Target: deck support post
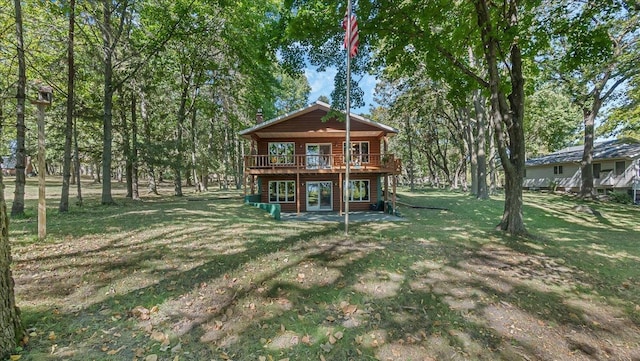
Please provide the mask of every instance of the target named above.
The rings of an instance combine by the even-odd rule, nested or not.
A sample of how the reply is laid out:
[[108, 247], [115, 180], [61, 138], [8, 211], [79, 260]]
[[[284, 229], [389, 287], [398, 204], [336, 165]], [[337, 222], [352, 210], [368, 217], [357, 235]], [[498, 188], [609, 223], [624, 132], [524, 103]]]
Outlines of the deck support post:
[[298, 171], [296, 174], [296, 199], [297, 215], [300, 215], [301, 209], [300, 192], [301, 194], [300, 189], [302, 186], [300, 180], [300, 174]]
[[397, 177], [394, 173], [394, 175], [392, 175], [392, 193], [393, 191], [392, 198], [392, 209], [395, 214], [396, 208], [396, 195], [397, 181]]
[[339, 190], [339, 215], [342, 216], [343, 214], [343, 178], [342, 180], [343, 173], [341, 172], [337, 175], [339, 175], [339, 182], [338, 180], [339, 186], [338, 184]]
[[389, 173], [385, 173], [384, 178], [384, 198], [383, 211], [386, 212], [388, 211], [387, 206], [389, 190]]

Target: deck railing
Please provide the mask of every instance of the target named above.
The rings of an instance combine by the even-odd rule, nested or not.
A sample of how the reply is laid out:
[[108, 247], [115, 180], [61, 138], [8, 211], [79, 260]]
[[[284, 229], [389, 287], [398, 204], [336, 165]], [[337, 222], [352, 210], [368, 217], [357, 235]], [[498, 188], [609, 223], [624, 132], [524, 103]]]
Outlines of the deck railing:
[[[341, 170], [345, 169], [345, 159], [344, 155], [332, 155], [251, 155], [245, 156], [245, 169], [250, 170], [255, 169], [272, 170], [277, 172], [277, 170], [293, 170], [302, 171], [307, 170], [311, 171], [316, 170]], [[358, 170], [371, 170], [393, 172], [399, 172], [401, 167], [400, 159], [396, 159], [393, 154], [353, 154], [351, 161], [351, 169]]]

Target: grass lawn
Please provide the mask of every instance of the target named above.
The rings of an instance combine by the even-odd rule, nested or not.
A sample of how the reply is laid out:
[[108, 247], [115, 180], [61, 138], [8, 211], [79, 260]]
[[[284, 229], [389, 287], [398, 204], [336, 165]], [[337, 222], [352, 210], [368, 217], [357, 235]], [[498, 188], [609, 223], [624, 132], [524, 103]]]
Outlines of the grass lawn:
[[[48, 236], [45, 242], [37, 241], [37, 190], [34, 178], [29, 180], [26, 218], [12, 219], [10, 227], [17, 301], [30, 336], [24, 348], [15, 352], [24, 360], [518, 360], [640, 360], [640, 207], [590, 202], [597, 215], [574, 211], [576, 200], [561, 195], [525, 194], [525, 219], [532, 237], [515, 239], [493, 230], [502, 213], [502, 198], [479, 202], [465, 194], [431, 190], [398, 194], [404, 203], [445, 209], [399, 208], [407, 222], [351, 224], [348, 238], [337, 223], [277, 222], [258, 209], [243, 205], [238, 191], [214, 191], [175, 198], [168, 184], [160, 196], [145, 196], [141, 203], [124, 199], [123, 185], [114, 183], [115, 206], [99, 206], [100, 185], [84, 184], [85, 205], [60, 216], [57, 212], [61, 181], [54, 178], [48, 190]], [[13, 184], [8, 182], [4, 195], [12, 200]]]

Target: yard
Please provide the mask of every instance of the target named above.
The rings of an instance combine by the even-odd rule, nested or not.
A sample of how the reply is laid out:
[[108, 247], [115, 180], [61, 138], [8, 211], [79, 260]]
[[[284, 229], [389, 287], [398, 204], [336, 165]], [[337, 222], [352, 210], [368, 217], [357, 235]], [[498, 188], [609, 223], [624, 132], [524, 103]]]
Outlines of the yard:
[[[429, 190], [415, 193], [399, 192], [401, 202], [440, 209], [399, 208], [407, 222], [351, 224], [348, 238], [337, 223], [281, 222], [270, 219], [264, 211], [242, 205], [240, 192], [216, 191], [174, 199], [168, 185], [161, 196], [146, 196], [142, 202], [125, 201], [120, 184], [114, 184], [117, 206], [99, 206], [100, 185], [85, 184], [85, 206], [63, 215], [57, 214], [59, 178], [48, 188], [48, 240], [37, 242], [36, 183], [28, 185], [27, 218], [12, 220], [10, 226], [17, 300], [29, 335], [27, 344], [15, 354], [24, 360], [504, 360], [640, 360], [640, 207], [591, 202], [598, 215], [575, 212], [576, 200], [564, 196], [535, 193], [525, 194], [525, 218], [532, 238], [515, 240], [493, 230], [502, 213], [503, 199], [479, 201], [464, 194]], [[12, 199], [12, 182], [5, 189], [6, 198]]]

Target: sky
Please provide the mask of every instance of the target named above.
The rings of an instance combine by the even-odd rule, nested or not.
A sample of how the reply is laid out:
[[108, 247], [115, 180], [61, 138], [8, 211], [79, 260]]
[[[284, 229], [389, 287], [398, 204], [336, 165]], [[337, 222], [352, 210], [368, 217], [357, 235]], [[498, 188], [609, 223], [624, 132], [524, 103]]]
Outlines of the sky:
[[[309, 102], [315, 102], [322, 94], [329, 98], [334, 88], [333, 84], [335, 75], [338, 71], [334, 68], [328, 68], [323, 72], [316, 71], [314, 67], [308, 66], [305, 70], [305, 74], [311, 88], [311, 92], [309, 96]], [[376, 84], [376, 78], [368, 74], [364, 75], [354, 75], [354, 79], [358, 80], [361, 88], [364, 92], [364, 96], [365, 106], [358, 108], [352, 108], [351, 112], [358, 114], [369, 113], [369, 109], [378, 104], [373, 100], [373, 96]]]

